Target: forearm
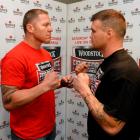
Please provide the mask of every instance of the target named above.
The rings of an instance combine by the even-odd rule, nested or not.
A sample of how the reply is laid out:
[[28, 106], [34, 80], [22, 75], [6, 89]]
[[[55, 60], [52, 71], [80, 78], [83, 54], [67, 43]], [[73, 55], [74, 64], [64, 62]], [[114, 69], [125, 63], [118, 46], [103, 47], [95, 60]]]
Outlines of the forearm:
[[7, 93], [3, 95], [3, 102], [5, 109], [10, 110], [17, 108], [21, 106], [29, 103], [41, 95], [45, 92], [49, 91], [49, 87], [48, 89], [46, 88], [45, 87], [45, 91], [42, 85], [40, 84], [32, 88], [28, 89], [15, 90], [15, 91]]
[[121, 130], [125, 123], [109, 115], [105, 112], [103, 108], [104, 108], [104, 106], [101, 102], [100, 103], [97, 99], [91, 92], [92, 91], [88, 91], [85, 95], [86, 95], [84, 98], [85, 101], [91, 113], [94, 118], [102, 128], [105, 131], [109, 134], [111, 135], [115, 135], [116, 134]]

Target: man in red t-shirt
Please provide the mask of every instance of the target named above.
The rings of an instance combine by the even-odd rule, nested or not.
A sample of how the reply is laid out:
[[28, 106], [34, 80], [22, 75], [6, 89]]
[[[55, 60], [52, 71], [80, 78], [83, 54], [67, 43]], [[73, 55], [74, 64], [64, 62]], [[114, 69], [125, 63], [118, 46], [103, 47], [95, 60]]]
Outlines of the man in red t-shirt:
[[[53, 90], [61, 87], [61, 81], [58, 77], [57, 73], [53, 71], [52, 64], [52, 59], [49, 53], [45, 49], [41, 48], [41, 43], [50, 43], [52, 29], [49, 17], [48, 12], [41, 9], [32, 9], [27, 12], [24, 17], [23, 22], [23, 26], [25, 34], [25, 39], [21, 42], [5, 55], [1, 62], [1, 73], [2, 95], [3, 103], [6, 110], [10, 111], [10, 123], [12, 140], [38, 140], [42, 139], [49, 140], [55, 140], [55, 103], [54, 92]], [[63, 77], [64, 83], [69, 84], [69, 76]]]

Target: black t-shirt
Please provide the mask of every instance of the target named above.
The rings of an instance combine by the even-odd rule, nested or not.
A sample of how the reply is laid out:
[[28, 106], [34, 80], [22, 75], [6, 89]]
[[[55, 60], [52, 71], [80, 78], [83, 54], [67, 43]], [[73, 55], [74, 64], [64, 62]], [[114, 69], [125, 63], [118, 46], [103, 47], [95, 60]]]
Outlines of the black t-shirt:
[[95, 94], [96, 98], [102, 103], [104, 104], [104, 110], [106, 113], [126, 122], [126, 124], [123, 128], [117, 135], [113, 136], [110, 135], [105, 132], [94, 119], [94, 118], [89, 111], [88, 118], [88, 128], [89, 140], [138, 140], [139, 138], [139, 124], [139, 114], [140, 110], [139, 107], [139, 103], [140, 97], [139, 99], [140, 89], [140, 71], [136, 63], [130, 55], [128, 55], [126, 51], [122, 49], [122, 50], [117, 51], [103, 61], [99, 68], [102, 72], [102, 76], [100, 78], [100, 84], [99, 84]]

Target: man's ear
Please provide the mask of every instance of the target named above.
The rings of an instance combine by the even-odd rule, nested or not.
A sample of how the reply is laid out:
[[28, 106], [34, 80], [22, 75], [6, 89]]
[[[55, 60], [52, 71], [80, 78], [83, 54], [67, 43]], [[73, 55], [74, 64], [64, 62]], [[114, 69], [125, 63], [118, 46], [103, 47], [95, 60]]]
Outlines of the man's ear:
[[34, 29], [33, 25], [32, 24], [28, 24], [27, 23], [26, 28], [29, 33], [32, 33]]
[[114, 31], [110, 28], [109, 28], [106, 30], [108, 38], [112, 37], [114, 33]]

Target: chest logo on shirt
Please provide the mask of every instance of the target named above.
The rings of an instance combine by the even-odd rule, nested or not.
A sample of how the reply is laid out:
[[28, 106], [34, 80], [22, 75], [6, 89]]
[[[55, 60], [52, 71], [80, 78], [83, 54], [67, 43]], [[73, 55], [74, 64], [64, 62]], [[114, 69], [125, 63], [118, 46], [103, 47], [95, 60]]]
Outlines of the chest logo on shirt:
[[44, 61], [46, 62], [42, 62], [35, 64], [37, 68], [37, 72], [38, 82], [39, 83], [44, 79], [46, 74], [52, 70], [52, 65], [50, 61]]

